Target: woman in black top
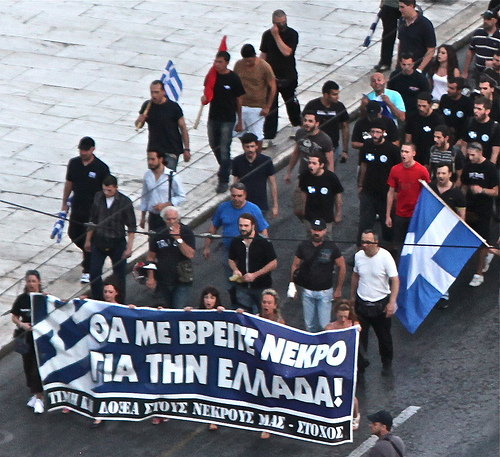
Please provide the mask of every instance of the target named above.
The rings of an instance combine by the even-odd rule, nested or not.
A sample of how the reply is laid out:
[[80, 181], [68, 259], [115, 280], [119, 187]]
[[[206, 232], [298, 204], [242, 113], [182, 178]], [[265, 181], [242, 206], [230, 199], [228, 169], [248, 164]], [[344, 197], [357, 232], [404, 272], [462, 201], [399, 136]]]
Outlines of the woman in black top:
[[16, 298], [11, 310], [12, 320], [17, 326], [13, 336], [24, 335], [29, 346], [28, 352], [22, 355], [23, 359], [23, 363], [27, 386], [31, 389], [32, 396], [26, 405], [33, 408], [35, 413], [40, 414], [44, 412], [43, 393], [43, 389], [36, 358], [32, 329], [31, 302], [30, 293], [41, 293], [41, 280], [39, 272], [35, 270], [28, 270], [25, 277], [26, 283], [23, 293]]

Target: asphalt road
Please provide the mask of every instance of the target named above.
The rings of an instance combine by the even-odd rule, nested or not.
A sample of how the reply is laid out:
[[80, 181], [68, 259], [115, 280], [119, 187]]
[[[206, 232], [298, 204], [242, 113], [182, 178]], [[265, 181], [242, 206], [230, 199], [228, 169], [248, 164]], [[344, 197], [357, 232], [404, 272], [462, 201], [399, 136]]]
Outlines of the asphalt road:
[[[275, 436], [266, 441], [260, 440], [258, 433], [222, 427], [215, 433], [208, 432], [206, 424], [175, 420], [155, 426], [148, 422], [111, 422], [98, 429], [89, 429], [90, 419], [73, 413], [65, 414], [54, 412], [36, 416], [25, 405], [29, 395], [25, 386], [20, 356], [12, 352], [0, 361], [0, 457], [45, 457], [62, 456], [113, 457], [117, 456], [158, 457], [213, 456], [228, 457], [256, 455], [301, 457], [310, 456], [362, 456], [358, 448], [370, 435], [366, 414], [381, 409], [387, 409], [396, 416], [410, 406], [419, 407], [418, 411], [394, 431], [405, 440], [408, 456], [433, 457], [464, 457], [472, 455], [490, 457], [499, 456], [499, 258], [495, 258], [482, 286], [474, 289], [467, 286], [473, 273], [474, 259], [468, 264], [451, 289], [449, 309], [434, 309], [414, 335], [409, 334], [395, 317], [393, 323], [395, 354], [393, 378], [380, 376], [381, 367], [373, 333], [369, 353], [371, 363], [357, 389], [362, 415], [360, 430], [355, 433], [354, 443], [332, 447]], [[280, 216], [271, 223], [270, 232], [279, 260], [278, 270], [273, 274], [275, 288], [285, 297], [294, 250], [303, 234], [302, 224], [291, 214], [290, 195], [292, 187], [285, 185], [281, 171], [277, 176], [280, 192]], [[356, 165], [355, 154], [351, 153], [349, 162], [338, 167], [337, 172], [344, 186], [344, 219], [334, 230], [334, 236], [346, 258], [350, 277], [358, 214], [355, 184]], [[198, 247], [195, 259], [195, 284], [192, 303], [196, 306], [200, 292], [206, 285], [213, 285], [223, 290], [225, 285], [220, 266], [221, 252], [216, 250], [211, 261], [204, 260], [202, 255], [203, 239], [197, 239]], [[288, 325], [304, 329], [300, 301], [282, 300], [283, 313]], [[130, 279], [129, 286], [129, 301], [141, 305], [153, 305], [157, 302], [151, 292]], [[198, 234], [208, 231], [208, 222], [194, 230]], [[344, 297], [349, 295], [349, 277], [344, 288]]]

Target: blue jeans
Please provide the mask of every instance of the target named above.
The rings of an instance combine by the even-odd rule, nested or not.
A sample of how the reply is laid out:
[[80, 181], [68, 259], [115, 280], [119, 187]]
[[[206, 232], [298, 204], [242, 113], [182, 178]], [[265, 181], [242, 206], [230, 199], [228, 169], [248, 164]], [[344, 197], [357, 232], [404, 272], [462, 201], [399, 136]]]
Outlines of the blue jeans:
[[161, 296], [165, 299], [167, 308], [178, 309], [182, 309], [188, 306], [194, 306], [190, 301], [192, 288], [192, 283], [178, 283], [174, 285], [168, 286], [163, 284], [159, 284], [157, 289]]
[[231, 147], [233, 129], [235, 125], [235, 122], [225, 122], [208, 119], [207, 129], [208, 137], [210, 146], [216, 158], [219, 165], [219, 169], [218, 176], [219, 182], [228, 183], [230, 175], [231, 168], [230, 145]]
[[236, 298], [239, 306], [243, 308], [246, 311], [253, 314], [259, 314], [261, 309], [262, 293], [265, 289], [250, 289], [250, 288], [237, 285], [236, 288]]
[[317, 291], [309, 290], [304, 288], [302, 292], [302, 301], [306, 330], [313, 333], [322, 331], [331, 320], [332, 303], [333, 295], [333, 288]]
[[121, 282], [122, 294], [124, 301], [125, 299], [126, 269], [127, 264], [126, 259], [122, 259], [122, 256], [127, 247], [127, 243], [125, 237], [115, 248], [108, 251], [102, 251], [96, 247], [96, 245], [92, 242], [90, 268], [90, 274], [92, 298], [96, 300], [104, 300], [103, 291], [102, 270], [106, 257], [110, 257], [112, 263], [113, 273], [116, 278]]

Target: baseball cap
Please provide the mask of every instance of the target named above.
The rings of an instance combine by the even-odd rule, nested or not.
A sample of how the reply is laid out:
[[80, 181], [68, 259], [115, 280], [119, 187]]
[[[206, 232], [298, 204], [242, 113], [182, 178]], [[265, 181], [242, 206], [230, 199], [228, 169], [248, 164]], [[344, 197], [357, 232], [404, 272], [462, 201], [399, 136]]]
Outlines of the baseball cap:
[[370, 100], [366, 106], [366, 111], [368, 116], [372, 117], [376, 117], [381, 111], [382, 107], [381, 106], [378, 102], [374, 100]]
[[314, 219], [311, 224], [311, 228], [314, 230], [322, 230], [326, 229], [327, 226], [325, 221], [323, 219], [319, 218], [318, 219]]
[[90, 137], [82, 137], [80, 141], [78, 146], [78, 150], [79, 149], [87, 151], [91, 149], [93, 147], [95, 147], [95, 141]]
[[389, 428], [392, 428], [393, 420], [393, 419], [392, 415], [388, 412], [384, 410], [380, 410], [374, 414], [368, 415], [367, 417], [370, 422], [377, 422], [381, 423], [385, 425]]
[[484, 18], [489, 19], [496, 18], [495, 14], [492, 10], [488, 10], [481, 14], [481, 16]]

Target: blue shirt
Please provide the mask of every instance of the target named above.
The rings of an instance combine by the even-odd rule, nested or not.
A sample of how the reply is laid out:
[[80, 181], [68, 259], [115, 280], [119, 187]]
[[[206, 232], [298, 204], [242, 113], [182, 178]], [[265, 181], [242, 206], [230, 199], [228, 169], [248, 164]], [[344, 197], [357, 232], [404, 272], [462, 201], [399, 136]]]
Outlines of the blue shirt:
[[268, 223], [264, 218], [262, 212], [258, 206], [248, 201], [246, 203], [242, 208], [238, 209], [234, 207], [231, 201], [228, 201], [221, 204], [212, 218], [212, 223], [217, 229], [222, 226], [223, 230], [222, 232], [224, 245], [229, 249], [232, 239], [240, 235], [238, 221], [239, 217], [244, 213], [250, 213], [256, 218], [257, 222], [256, 232], [261, 232], [268, 228]]

